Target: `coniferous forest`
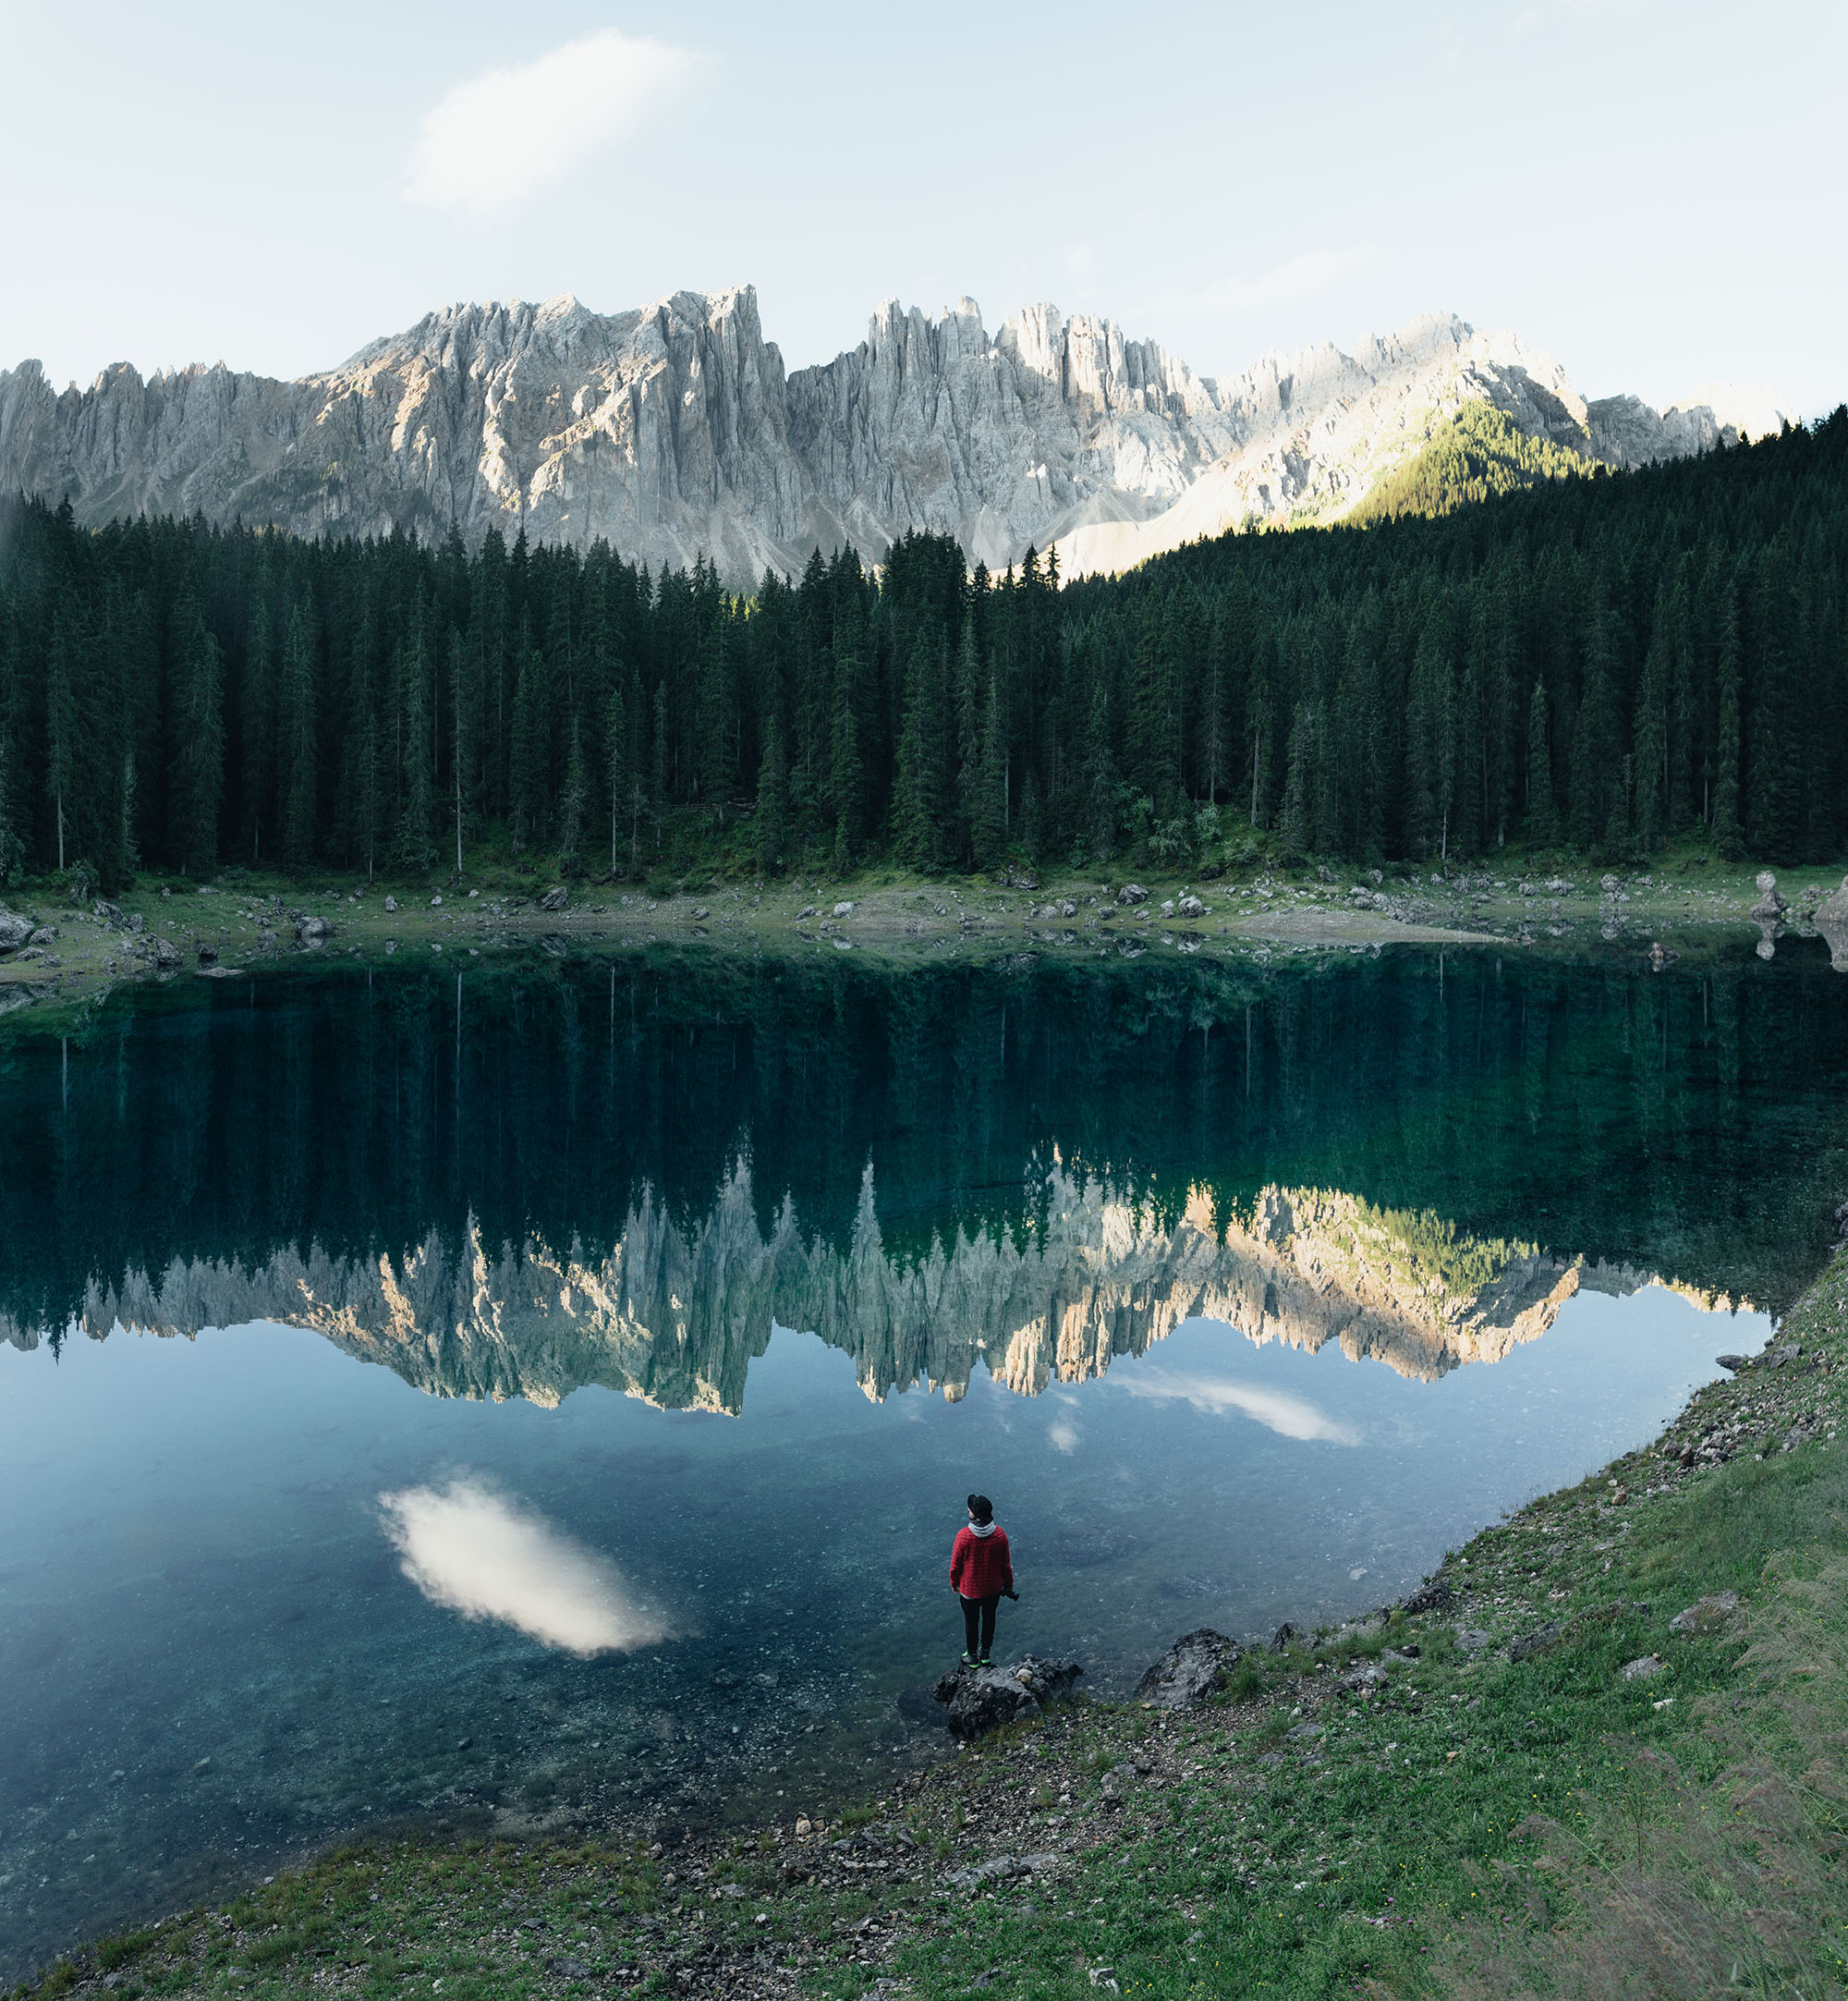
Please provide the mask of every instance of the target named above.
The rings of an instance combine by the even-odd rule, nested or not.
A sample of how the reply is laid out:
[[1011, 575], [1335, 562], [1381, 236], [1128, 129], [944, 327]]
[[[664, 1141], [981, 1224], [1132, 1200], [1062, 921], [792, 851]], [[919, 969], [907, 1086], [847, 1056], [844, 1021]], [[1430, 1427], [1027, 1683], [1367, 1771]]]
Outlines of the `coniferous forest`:
[[1213, 868], [1257, 855], [1448, 862], [1516, 846], [1595, 860], [1642, 859], [1671, 838], [1703, 834], [1719, 854], [1785, 862], [1831, 858], [1848, 836], [1848, 408], [1810, 429], [1628, 475], [1555, 479], [1440, 512], [1326, 530], [1230, 535], [1167, 555], [1125, 577], [1060, 586], [1055, 566], [1032, 555], [1005, 575], [972, 572], [949, 537], [908, 536], [874, 575], [849, 551], [737, 596], [707, 567], [650, 575], [599, 543], [587, 552], [512, 542], [316, 541], [164, 519], [80, 529], [66, 506], [24, 500], [0, 506], [0, 879], [79, 865], [105, 890], [144, 866], [204, 877], [229, 864], [419, 872], [482, 842], [580, 873], [649, 874], [707, 843], [764, 872], [885, 860], [922, 870], [997, 870], [1009, 860]]

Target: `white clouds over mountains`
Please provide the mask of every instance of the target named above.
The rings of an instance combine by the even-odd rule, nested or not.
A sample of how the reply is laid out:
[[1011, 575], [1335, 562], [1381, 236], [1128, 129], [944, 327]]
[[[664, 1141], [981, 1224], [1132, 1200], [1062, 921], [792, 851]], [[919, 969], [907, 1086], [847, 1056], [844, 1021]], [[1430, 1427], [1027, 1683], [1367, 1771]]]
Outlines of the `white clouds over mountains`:
[[426, 115], [403, 190], [413, 202], [487, 217], [505, 214], [588, 164], [607, 146], [633, 134], [686, 80], [699, 60], [688, 52], [660, 42], [605, 30], [558, 47], [523, 65], [492, 68], [453, 88]]

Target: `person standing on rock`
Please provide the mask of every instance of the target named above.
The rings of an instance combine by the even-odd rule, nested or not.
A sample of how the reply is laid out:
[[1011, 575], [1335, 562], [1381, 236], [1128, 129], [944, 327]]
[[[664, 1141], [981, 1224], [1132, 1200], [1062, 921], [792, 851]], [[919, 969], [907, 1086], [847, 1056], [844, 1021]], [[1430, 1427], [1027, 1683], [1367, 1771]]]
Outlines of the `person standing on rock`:
[[992, 1505], [987, 1496], [974, 1493], [967, 1497], [968, 1523], [958, 1531], [953, 1545], [950, 1579], [961, 1600], [966, 1627], [966, 1647], [961, 1658], [964, 1665], [990, 1665], [999, 1598], [1003, 1595], [1015, 1597], [1008, 1541], [1005, 1531], [994, 1521]]

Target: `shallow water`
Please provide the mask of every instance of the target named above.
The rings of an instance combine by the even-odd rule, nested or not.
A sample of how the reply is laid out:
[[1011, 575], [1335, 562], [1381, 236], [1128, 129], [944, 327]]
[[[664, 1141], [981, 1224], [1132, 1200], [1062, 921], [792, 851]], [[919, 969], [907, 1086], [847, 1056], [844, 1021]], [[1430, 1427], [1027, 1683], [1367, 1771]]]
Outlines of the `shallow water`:
[[175, 988], [113, 1002], [81, 1043], [14, 1042], [0, 1080], [0, 1970], [18, 1971], [69, 1938], [186, 1900], [336, 1832], [407, 1814], [519, 1825], [638, 1818], [655, 1826], [814, 1806], [945, 1749], [923, 1688], [961, 1646], [946, 1556], [968, 1489], [990, 1491], [1014, 1541], [1022, 1603], [1003, 1607], [1003, 1646], [1077, 1654], [1093, 1687], [1118, 1693], [1174, 1633], [1206, 1623], [1246, 1635], [1390, 1601], [1481, 1523], [1648, 1436], [1728, 1350], [1754, 1348], [1825, 1245], [1848, 1145], [1848, 1019], [1824, 958], [1673, 973], [1405, 955], [1295, 972], [866, 975], [585, 961], [480, 978], [331, 976]]

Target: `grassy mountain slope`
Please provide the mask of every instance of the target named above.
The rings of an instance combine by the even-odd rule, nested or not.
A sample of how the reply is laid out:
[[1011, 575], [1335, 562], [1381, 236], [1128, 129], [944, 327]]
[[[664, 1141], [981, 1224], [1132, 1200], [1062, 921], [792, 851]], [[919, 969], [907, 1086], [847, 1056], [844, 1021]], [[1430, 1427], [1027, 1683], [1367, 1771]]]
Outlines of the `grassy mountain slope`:
[[1346, 519], [1359, 525], [1409, 515], [1434, 517], [1449, 514], [1465, 506], [1554, 479], [1594, 476], [1597, 464], [1549, 441], [1530, 437], [1486, 401], [1468, 404], [1433, 433], [1422, 449], [1375, 485]]

